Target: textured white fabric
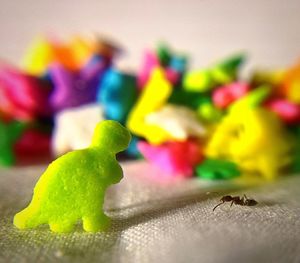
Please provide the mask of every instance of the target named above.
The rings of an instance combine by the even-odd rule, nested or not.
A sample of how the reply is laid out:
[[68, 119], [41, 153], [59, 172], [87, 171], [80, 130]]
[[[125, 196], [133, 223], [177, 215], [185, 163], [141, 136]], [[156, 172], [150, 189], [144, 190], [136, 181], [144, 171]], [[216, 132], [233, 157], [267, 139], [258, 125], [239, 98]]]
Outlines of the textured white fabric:
[[[29, 202], [34, 184], [45, 167], [32, 167], [5, 169], [0, 169], [0, 262], [300, 262], [300, 176], [290, 176], [272, 183], [249, 188], [229, 182], [210, 183], [196, 179], [158, 182], [150, 178], [161, 173], [144, 162], [130, 162], [123, 164], [125, 176], [121, 183], [110, 188], [106, 198], [105, 209], [113, 221], [111, 229], [104, 233], [91, 234], [83, 232], [80, 226], [72, 234], [53, 234], [46, 226], [33, 230], [20, 231], [12, 225], [12, 216]], [[223, 194], [234, 194], [241, 195], [245, 193], [260, 203], [254, 207], [246, 207], [222, 205], [214, 213], [212, 209]]]

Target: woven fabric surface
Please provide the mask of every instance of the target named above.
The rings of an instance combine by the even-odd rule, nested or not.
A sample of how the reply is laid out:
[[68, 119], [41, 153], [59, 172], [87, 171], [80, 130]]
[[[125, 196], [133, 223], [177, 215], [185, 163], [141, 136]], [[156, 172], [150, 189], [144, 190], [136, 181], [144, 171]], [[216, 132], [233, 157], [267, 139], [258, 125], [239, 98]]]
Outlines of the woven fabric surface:
[[[106, 196], [105, 207], [106, 212], [112, 219], [112, 226], [108, 231], [92, 234], [84, 232], [79, 224], [74, 233], [66, 234], [51, 233], [46, 225], [37, 229], [22, 231], [15, 228], [12, 223], [13, 215], [28, 204], [31, 198], [33, 186], [45, 168], [44, 166], [25, 167], [0, 170], [0, 262], [163, 262], [300, 262], [300, 176], [289, 176], [272, 183], [246, 188], [242, 185], [229, 182], [211, 183], [197, 179], [181, 180], [154, 180], [153, 177], [161, 175], [159, 171], [144, 162], [123, 163], [125, 176], [121, 183], [110, 188]], [[245, 194], [258, 200], [259, 204], [253, 207], [232, 206], [225, 204], [211, 211], [223, 194], [240, 195]]]

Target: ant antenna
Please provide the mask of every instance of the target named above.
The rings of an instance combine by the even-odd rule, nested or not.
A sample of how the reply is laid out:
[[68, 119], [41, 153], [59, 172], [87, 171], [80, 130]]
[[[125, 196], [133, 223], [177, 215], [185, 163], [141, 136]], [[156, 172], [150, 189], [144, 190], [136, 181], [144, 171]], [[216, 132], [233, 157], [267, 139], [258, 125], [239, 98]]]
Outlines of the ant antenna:
[[213, 211], [219, 206], [225, 203], [223, 202], [222, 202], [218, 204], [213, 208]]

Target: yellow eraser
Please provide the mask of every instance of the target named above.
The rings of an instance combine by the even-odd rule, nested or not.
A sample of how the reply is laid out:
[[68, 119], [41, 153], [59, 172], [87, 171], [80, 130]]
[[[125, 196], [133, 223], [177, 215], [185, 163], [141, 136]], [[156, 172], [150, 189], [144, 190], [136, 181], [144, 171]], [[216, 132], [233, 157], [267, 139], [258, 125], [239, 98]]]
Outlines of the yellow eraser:
[[28, 73], [36, 76], [40, 76], [44, 74], [45, 74], [49, 64], [55, 59], [55, 55], [52, 44], [49, 42], [47, 38], [40, 36], [33, 41], [33, 42], [25, 54], [25, 55], [21, 63], [24, 70]]
[[245, 105], [242, 107], [233, 108], [225, 118], [221, 121], [209, 142], [206, 148], [206, 155], [212, 158], [224, 158], [237, 163], [243, 170], [250, 172], [258, 172], [267, 179], [274, 179], [279, 173], [280, 169], [288, 164], [292, 161], [290, 157], [290, 152], [293, 146], [292, 140], [275, 114], [259, 106], [246, 108]]
[[165, 105], [172, 91], [172, 86], [165, 76], [162, 68], [158, 67], [153, 70], [152, 74], [141, 95], [139, 99], [136, 104], [131, 111], [128, 117], [127, 123], [127, 127], [135, 134], [142, 137], [146, 138], [151, 144], [160, 144], [168, 140], [169, 140], [170, 136], [168, 132], [156, 125], [146, 123], [146, 116], [151, 113], [155, 112]]

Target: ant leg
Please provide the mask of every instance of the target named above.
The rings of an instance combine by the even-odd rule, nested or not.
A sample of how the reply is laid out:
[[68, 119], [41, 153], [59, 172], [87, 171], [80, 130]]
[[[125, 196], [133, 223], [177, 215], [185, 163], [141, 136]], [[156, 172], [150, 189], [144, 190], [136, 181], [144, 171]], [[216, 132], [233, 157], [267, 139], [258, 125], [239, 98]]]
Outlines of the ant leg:
[[213, 208], [213, 211], [219, 206], [225, 203], [223, 202], [222, 202], [218, 204]]
[[243, 198], [242, 202], [243, 200], [242, 205], [245, 206], [246, 206], [248, 202], [248, 200], [249, 200], [245, 194], [244, 194]]
[[234, 205], [234, 200], [232, 200], [231, 203], [230, 207], [232, 207], [233, 203]]

